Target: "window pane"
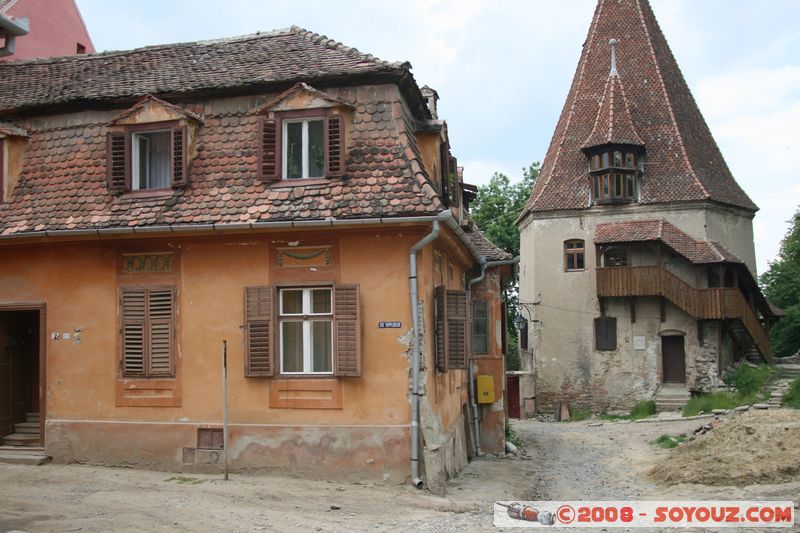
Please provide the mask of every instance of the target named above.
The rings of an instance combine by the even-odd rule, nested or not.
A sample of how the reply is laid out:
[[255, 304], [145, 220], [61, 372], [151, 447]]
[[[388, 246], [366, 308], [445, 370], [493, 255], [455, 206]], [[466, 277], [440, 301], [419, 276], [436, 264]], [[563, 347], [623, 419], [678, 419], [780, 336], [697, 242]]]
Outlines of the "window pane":
[[575, 258], [574, 254], [570, 253], [567, 256], [567, 270], [575, 270]]
[[580, 254], [576, 254], [577, 264], [577, 269], [582, 271], [585, 267], [584, 262], [584, 254], [582, 253], [578, 253]]
[[286, 164], [286, 178], [290, 179], [303, 178], [303, 171], [302, 164], [303, 158], [302, 135], [302, 122], [289, 122], [287, 126], [286, 143], [287, 141], [286, 152], [287, 161]]
[[609, 197], [609, 175], [604, 175], [603, 178], [603, 197]]
[[303, 372], [303, 322], [297, 322], [281, 322], [281, 329], [282, 353], [282, 372]]
[[635, 197], [634, 177], [629, 174], [626, 178], [626, 195], [629, 199]]
[[615, 191], [614, 196], [618, 197], [622, 196], [623, 192], [623, 176], [620, 174], [616, 174], [615, 177]]
[[635, 168], [635, 157], [633, 153], [626, 153], [626, 167], [633, 168]]
[[303, 314], [303, 290], [282, 290], [281, 295], [282, 301], [281, 314]]
[[324, 157], [325, 151], [324, 149], [323, 120], [314, 120], [308, 122], [309, 155], [308, 156], [309, 166], [308, 177], [324, 177]]
[[599, 180], [598, 176], [593, 178], [594, 192], [594, 197], [596, 200], [599, 196]]
[[331, 314], [331, 289], [315, 289], [311, 291], [312, 293], [312, 314]]
[[621, 167], [622, 165], [622, 153], [618, 151], [613, 152], [613, 156], [614, 166], [616, 167]]
[[316, 321], [311, 323], [312, 327], [312, 372], [332, 372], [332, 323], [329, 321]]
[[602, 163], [604, 168], [608, 167], [609, 165], [609, 154], [606, 152], [605, 151], [602, 155]]

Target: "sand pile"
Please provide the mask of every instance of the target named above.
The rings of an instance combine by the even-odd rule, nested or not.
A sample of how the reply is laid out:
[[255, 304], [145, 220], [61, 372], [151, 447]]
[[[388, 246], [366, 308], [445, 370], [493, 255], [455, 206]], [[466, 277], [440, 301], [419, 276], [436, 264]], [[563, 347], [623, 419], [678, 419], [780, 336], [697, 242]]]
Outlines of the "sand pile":
[[675, 449], [652, 470], [651, 475], [657, 481], [672, 485], [683, 483], [744, 486], [754, 484], [770, 484], [796, 481], [800, 480], [800, 411], [788, 409], [763, 411], [750, 411], [725, 418], [719, 427]]

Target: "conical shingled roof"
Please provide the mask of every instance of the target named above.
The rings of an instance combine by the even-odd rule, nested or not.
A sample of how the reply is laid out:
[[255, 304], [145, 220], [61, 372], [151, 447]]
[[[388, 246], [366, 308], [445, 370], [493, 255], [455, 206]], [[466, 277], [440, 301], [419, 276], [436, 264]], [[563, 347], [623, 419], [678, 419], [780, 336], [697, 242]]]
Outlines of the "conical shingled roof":
[[616, 38], [619, 42], [618, 72], [627, 89], [625, 96], [632, 126], [647, 147], [646, 165], [641, 183], [641, 204], [650, 204], [710, 200], [755, 211], [757, 207], [735, 181], [695, 102], [647, 0], [599, 0], [570, 91], [546, 155], [541, 174], [535, 186], [523, 217], [533, 211], [589, 208], [589, 186], [586, 155], [580, 149], [591, 139], [606, 90], [617, 90], [608, 75], [609, 39]]

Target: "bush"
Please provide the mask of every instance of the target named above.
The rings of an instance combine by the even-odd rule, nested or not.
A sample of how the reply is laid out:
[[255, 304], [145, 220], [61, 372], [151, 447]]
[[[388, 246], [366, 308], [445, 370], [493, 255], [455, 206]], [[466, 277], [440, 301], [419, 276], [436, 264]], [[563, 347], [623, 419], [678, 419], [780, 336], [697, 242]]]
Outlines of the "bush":
[[747, 364], [742, 364], [727, 372], [722, 379], [727, 385], [732, 387], [741, 395], [745, 396], [752, 395], [760, 391], [764, 386], [768, 380], [772, 372], [771, 366], [763, 365], [757, 367], [753, 367]]
[[695, 416], [703, 412], [710, 413], [715, 409], [731, 409], [740, 405], [747, 405], [757, 402], [758, 398], [756, 394], [744, 395], [737, 393], [719, 392], [690, 399], [684, 407], [682, 413], [684, 417]]
[[506, 441], [510, 442], [518, 448], [523, 448], [523, 443], [521, 439], [513, 428], [510, 423], [507, 422], [505, 428], [505, 437]]
[[592, 414], [590, 409], [586, 408], [574, 407], [576, 408], [570, 408], [570, 417], [567, 421], [582, 421], [590, 418]]
[[632, 409], [630, 413], [630, 419], [635, 420], [647, 418], [656, 414], [656, 405], [655, 401], [651, 400], [638, 402]]
[[674, 437], [664, 434], [651, 443], [663, 448], [669, 449], [677, 447], [681, 443], [685, 442], [687, 438], [686, 435], [679, 435]]
[[783, 405], [796, 409], [800, 409], [800, 377], [798, 377], [793, 380], [787, 393], [783, 399]]

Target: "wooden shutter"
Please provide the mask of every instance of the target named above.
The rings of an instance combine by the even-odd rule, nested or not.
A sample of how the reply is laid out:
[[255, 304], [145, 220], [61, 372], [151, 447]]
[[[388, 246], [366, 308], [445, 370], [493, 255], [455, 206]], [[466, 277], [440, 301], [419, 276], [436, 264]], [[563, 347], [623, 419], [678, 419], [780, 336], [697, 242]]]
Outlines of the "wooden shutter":
[[245, 377], [269, 377], [273, 375], [272, 341], [274, 327], [273, 316], [274, 312], [273, 305], [273, 288], [269, 286], [262, 286], [258, 287], [246, 287], [245, 295]]
[[173, 374], [174, 351], [173, 347], [174, 315], [174, 291], [172, 288], [148, 289], [148, 312], [149, 376], [169, 376]]
[[359, 289], [359, 285], [334, 285], [334, 348], [335, 374], [339, 376], [347, 376], [356, 377], [361, 375]]
[[146, 346], [145, 337], [147, 308], [146, 304], [147, 294], [146, 289], [125, 289], [121, 291], [120, 302], [122, 326], [121, 330], [122, 340], [122, 371], [124, 376], [146, 376], [145, 360]]
[[278, 121], [273, 118], [263, 116], [259, 117], [258, 162], [258, 169], [259, 179], [266, 182], [278, 181], [280, 178], [279, 138], [278, 127]]
[[468, 342], [468, 311], [466, 291], [449, 290], [442, 286], [437, 286], [434, 294], [435, 320], [435, 337], [436, 365], [439, 370], [445, 372], [451, 369], [465, 369], [467, 364]]
[[129, 187], [129, 175], [128, 136], [123, 132], [109, 132], [107, 136], [107, 173], [108, 187], [110, 191], [117, 192], [126, 191]]
[[187, 131], [185, 126], [180, 126], [172, 129], [172, 187], [180, 187], [185, 185], [187, 180], [186, 171]]
[[448, 369], [464, 369], [467, 367], [468, 319], [468, 309], [466, 292], [457, 290], [447, 290], [446, 306], [447, 330], [447, 365]]
[[612, 351], [617, 349], [617, 339], [616, 318], [608, 317], [595, 318], [595, 329], [596, 349], [600, 351]]
[[335, 114], [328, 117], [327, 124], [327, 171], [326, 175], [329, 177], [341, 177], [344, 173], [344, 154], [345, 150], [344, 145], [344, 136], [342, 116], [339, 114]]

